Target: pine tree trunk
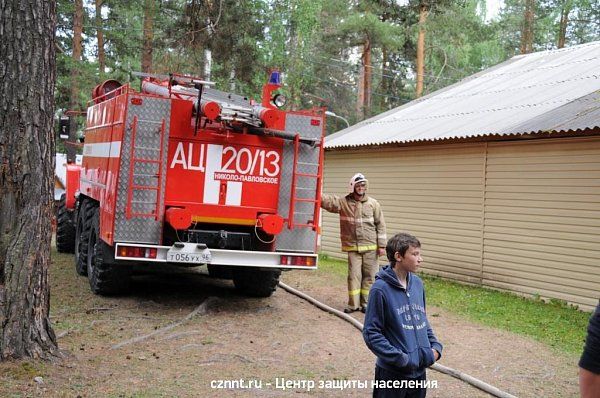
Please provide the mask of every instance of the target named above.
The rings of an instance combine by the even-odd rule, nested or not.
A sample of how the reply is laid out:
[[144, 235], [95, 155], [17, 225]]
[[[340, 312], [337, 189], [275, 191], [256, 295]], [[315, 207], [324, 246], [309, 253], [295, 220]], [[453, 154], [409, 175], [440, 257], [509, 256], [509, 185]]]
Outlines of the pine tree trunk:
[[557, 46], [559, 48], [564, 48], [566, 40], [566, 33], [568, 25], [569, 19], [569, 14], [571, 10], [571, 4], [570, 0], [565, 0], [562, 7], [561, 12], [561, 16], [559, 26], [559, 34]]
[[95, 18], [97, 34], [98, 55], [99, 69], [99, 73], [102, 78], [105, 72], [105, 58], [104, 41], [102, 25], [102, 18], [101, 11], [103, 0], [95, 0]]
[[[76, 111], [80, 109], [79, 96], [79, 68], [82, 52], [83, 13], [83, 0], [75, 0], [74, 3], [75, 7], [73, 21], [73, 47], [72, 51], [73, 67], [71, 71], [71, 87], [69, 103], [69, 110]], [[70, 117], [70, 130], [68, 142], [74, 143], [76, 141], [77, 127], [77, 117]], [[66, 145], [67, 160], [74, 163], [76, 153], [75, 146], [71, 145]]]
[[359, 115], [359, 119], [362, 121], [364, 113], [364, 81], [365, 69], [364, 65], [360, 65], [361, 69], [359, 74], [357, 94], [356, 111], [357, 115]]
[[369, 39], [370, 38], [366, 38], [363, 48], [363, 54], [364, 76], [364, 98], [363, 117], [369, 117], [371, 110], [371, 94], [372, 76], [371, 53], [371, 43]]
[[58, 354], [56, 339], [49, 320], [49, 294], [48, 275], [50, 252], [54, 165], [54, 136], [53, 127], [55, 72], [55, 34], [56, 14], [55, 1], [29, 0], [26, 7], [22, 2], [0, 0], [0, 85], [2, 89], [0, 102], [0, 360], [27, 357], [49, 359]]
[[531, 53], [533, 50], [534, 24], [534, 18], [535, 0], [525, 0], [525, 7], [523, 27], [521, 37], [521, 43], [520, 50], [521, 54]]
[[425, 46], [425, 24], [427, 19], [428, 13], [428, 8], [426, 4], [422, 3], [420, 7], [419, 14], [419, 28], [417, 44], [416, 71], [417, 76], [416, 87], [416, 98], [418, 98], [422, 95], [424, 83]]
[[152, 71], [153, 43], [153, 27], [155, 0], [144, 0], [144, 11], [143, 34], [143, 45], [141, 66], [142, 68], [142, 72], [151, 73]]

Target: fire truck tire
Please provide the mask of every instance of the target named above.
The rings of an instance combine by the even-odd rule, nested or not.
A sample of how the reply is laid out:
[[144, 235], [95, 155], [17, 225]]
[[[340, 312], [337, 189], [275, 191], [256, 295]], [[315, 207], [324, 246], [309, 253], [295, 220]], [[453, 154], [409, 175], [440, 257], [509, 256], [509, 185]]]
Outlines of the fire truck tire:
[[130, 280], [130, 272], [128, 267], [117, 264], [114, 264], [114, 255], [111, 255], [111, 248], [103, 241], [99, 237], [99, 211], [98, 207], [94, 205], [89, 210], [91, 214], [91, 226], [88, 238], [87, 272], [90, 288], [94, 294], [103, 295], [115, 295], [125, 292], [129, 288]]
[[57, 251], [63, 253], [73, 253], [75, 244], [75, 226], [73, 220], [73, 211], [67, 209], [66, 204], [66, 194], [62, 194], [60, 200], [57, 213], [56, 245]]
[[234, 284], [237, 289], [244, 294], [253, 297], [269, 297], [274, 293], [279, 282], [279, 279], [281, 272], [280, 270], [265, 271], [253, 269], [239, 268], [234, 270], [233, 277]]
[[77, 274], [83, 276], [87, 276], [87, 265], [88, 245], [89, 233], [91, 228], [92, 214], [90, 210], [93, 205], [93, 203], [84, 198], [80, 204], [79, 209], [77, 213], [77, 217], [74, 252], [75, 266]]
[[210, 277], [221, 279], [232, 279], [232, 267], [228, 266], [209, 264], [207, 267], [208, 271]]

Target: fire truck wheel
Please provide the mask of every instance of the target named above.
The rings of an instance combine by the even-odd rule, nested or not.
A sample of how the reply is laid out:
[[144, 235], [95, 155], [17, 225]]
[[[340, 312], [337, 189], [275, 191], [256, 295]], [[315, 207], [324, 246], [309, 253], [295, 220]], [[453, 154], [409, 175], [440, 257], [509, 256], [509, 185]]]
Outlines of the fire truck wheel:
[[276, 289], [281, 272], [280, 270], [266, 271], [253, 269], [239, 268], [234, 270], [233, 277], [234, 284], [237, 289], [244, 294], [254, 297], [270, 297]]
[[121, 293], [127, 290], [129, 286], [130, 278], [129, 268], [125, 266], [117, 265], [113, 263], [114, 258], [111, 254], [111, 248], [103, 241], [99, 237], [99, 209], [96, 205], [88, 209], [91, 214], [91, 227], [89, 231], [88, 241], [87, 270], [88, 278], [92, 292], [99, 295], [113, 295]]
[[210, 277], [222, 279], [232, 279], [232, 270], [230, 266], [227, 266], [210, 264], [207, 266], [208, 272]]
[[90, 209], [94, 204], [84, 198], [79, 206], [79, 209], [77, 213], [77, 218], [75, 240], [75, 266], [77, 274], [83, 276], [87, 276], [87, 265], [88, 243], [90, 228], [91, 230], [92, 213]]
[[66, 209], [66, 194], [62, 194], [59, 204], [57, 214], [56, 244], [57, 251], [63, 253], [74, 253], [75, 237], [75, 226], [73, 220], [73, 211]]

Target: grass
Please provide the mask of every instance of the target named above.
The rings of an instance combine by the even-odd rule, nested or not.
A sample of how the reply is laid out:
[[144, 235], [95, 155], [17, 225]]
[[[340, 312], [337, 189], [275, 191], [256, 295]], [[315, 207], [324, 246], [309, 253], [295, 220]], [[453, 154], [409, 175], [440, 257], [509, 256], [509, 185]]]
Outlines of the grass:
[[[576, 309], [559, 300], [543, 301], [538, 298], [528, 298], [509, 293], [473, 286], [465, 285], [422, 274], [425, 285], [428, 305], [432, 305], [462, 316], [477, 323], [530, 337], [558, 350], [571, 354], [580, 354], [582, 350], [590, 314]], [[346, 262], [321, 256], [319, 264], [320, 271], [337, 275], [345, 275], [347, 268]]]
[[5, 375], [10, 377], [14, 379], [26, 380], [30, 380], [37, 376], [46, 376], [46, 363], [42, 362], [36, 362], [24, 361], [19, 363], [15, 362], [15, 366], [8, 368]]
[[334, 275], [338, 277], [346, 278], [348, 270], [347, 262], [335, 259], [329, 258], [329, 256], [325, 254], [320, 254], [318, 264], [319, 268], [319, 272], [323, 272], [325, 273]]

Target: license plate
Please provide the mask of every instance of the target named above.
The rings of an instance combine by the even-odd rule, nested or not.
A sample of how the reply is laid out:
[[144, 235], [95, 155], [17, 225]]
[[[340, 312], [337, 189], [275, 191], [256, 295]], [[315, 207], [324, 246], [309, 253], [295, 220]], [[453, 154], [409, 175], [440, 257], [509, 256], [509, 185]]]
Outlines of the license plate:
[[205, 249], [200, 252], [190, 252], [182, 250], [170, 249], [167, 253], [167, 262], [184, 263], [207, 264], [212, 261], [212, 256], [209, 250]]

